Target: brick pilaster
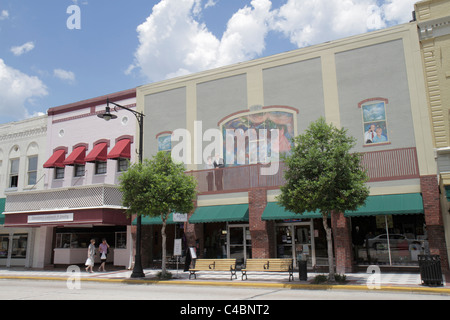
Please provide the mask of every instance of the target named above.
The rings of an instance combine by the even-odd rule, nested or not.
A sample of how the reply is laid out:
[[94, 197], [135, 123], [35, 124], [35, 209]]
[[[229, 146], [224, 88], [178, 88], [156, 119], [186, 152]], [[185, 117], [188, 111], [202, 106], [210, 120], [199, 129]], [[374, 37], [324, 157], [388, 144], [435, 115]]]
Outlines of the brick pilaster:
[[345, 217], [343, 213], [332, 212], [332, 231], [334, 239], [334, 247], [336, 266], [336, 273], [341, 274], [349, 273], [353, 272], [353, 255], [352, 244], [351, 231], [349, 219]]
[[444, 226], [443, 221], [440, 204], [439, 187], [436, 174], [429, 176], [421, 176], [420, 179], [423, 202], [425, 219], [427, 230], [430, 252], [432, 255], [440, 255], [442, 271], [449, 271], [448, 259], [446, 247]]
[[273, 227], [273, 223], [268, 221], [262, 221], [261, 217], [267, 204], [267, 193], [266, 189], [251, 189], [249, 192], [249, 226], [252, 242], [252, 258], [267, 258], [274, 257], [275, 253], [274, 240], [275, 237]]

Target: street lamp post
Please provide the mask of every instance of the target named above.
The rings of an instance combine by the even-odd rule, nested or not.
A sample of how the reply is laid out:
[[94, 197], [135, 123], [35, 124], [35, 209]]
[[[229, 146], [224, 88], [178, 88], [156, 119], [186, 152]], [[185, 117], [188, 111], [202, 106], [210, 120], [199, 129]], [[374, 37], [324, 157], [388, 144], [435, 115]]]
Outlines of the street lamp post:
[[[108, 97], [106, 109], [104, 114], [98, 114], [98, 117], [103, 119], [106, 121], [117, 118], [117, 116], [110, 113], [110, 109], [109, 105], [110, 103], [117, 107], [127, 110], [133, 113], [138, 121], [139, 127], [139, 163], [143, 163], [143, 120], [144, 114], [131, 109], [109, 101]], [[141, 255], [141, 217], [142, 216], [138, 215], [136, 221], [136, 250], [135, 261], [133, 271], [130, 278], [141, 278], [145, 277], [142, 266]]]

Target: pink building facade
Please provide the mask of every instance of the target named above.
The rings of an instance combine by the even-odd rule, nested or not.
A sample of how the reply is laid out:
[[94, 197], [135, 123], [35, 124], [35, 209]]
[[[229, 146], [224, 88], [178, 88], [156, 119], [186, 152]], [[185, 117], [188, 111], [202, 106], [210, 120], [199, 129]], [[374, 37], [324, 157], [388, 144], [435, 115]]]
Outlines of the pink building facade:
[[84, 264], [86, 257], [86, 251], [91, 239], [96, 239], [96, 247], [105, 238], [111, 248], [106, 262], [119, 266], [130, 266], [132, 248], [130, 218], [126, 216], [121, 200], [121, 194], [118, 188], [119, 177], [137, 157], [135, 136], [136, 128], [136, 119], [131, 112], [118, 108], [110, 110], [118, 117], [113, 121], [105, 121], [96, 116], [105, 111], [107, 99], [128, 108], [136, 108], [136, 90], [132, 89], [49, 109], [47, 129], [47, 156], [44, 165], [44, 190], [19, 192], [7, 196], [5, 208], [5, 227], [40, 228], [42, 240], [40, 245], [46, 255], [44, 266], [53, 265], [61, 265]]

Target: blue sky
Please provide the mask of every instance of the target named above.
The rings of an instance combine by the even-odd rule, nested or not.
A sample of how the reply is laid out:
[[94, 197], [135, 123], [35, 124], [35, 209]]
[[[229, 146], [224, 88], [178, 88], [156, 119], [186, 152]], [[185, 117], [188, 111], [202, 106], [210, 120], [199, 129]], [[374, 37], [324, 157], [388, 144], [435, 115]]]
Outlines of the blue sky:
[[[0, 123], [19, 120], [46, 112], [50, 108], [131, 88], [152, 82], [279, 53], [327, 41], [384, 28], [409, 21], [415, 0], [129, 0], [0, 0]], [[80, 16], [73, 16], [73, 12], [67, 13], [67, 8], [73, 4], [79, 8]], [[67, 19], [71, 22], [80, 21], [81, 29], [68, 29]]]

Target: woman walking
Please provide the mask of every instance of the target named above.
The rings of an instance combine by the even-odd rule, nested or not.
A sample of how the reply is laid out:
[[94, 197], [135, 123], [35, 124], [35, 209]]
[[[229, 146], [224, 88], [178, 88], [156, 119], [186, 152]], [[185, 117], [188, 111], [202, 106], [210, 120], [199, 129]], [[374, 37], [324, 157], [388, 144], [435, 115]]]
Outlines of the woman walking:
[[102, 242], [99, 246], [99, 253], [101, 257], [101, 264], [98, 270], [99, 271], [101, 271], [102, 268], [104, 272], [106, 271], [105, 266], [106, 261], [107, 257], [108, 250], [110, 247], [105, 238], [104, 239], [103, 237]]
[[88, 248], [88, 257], [85, 264], [87, 266], [86, 268], [86, 272], [94, 273], [93, 272], [94, 261], [95, 255], [95, 239], [91, 239], [90, 242], [90, 244]]

